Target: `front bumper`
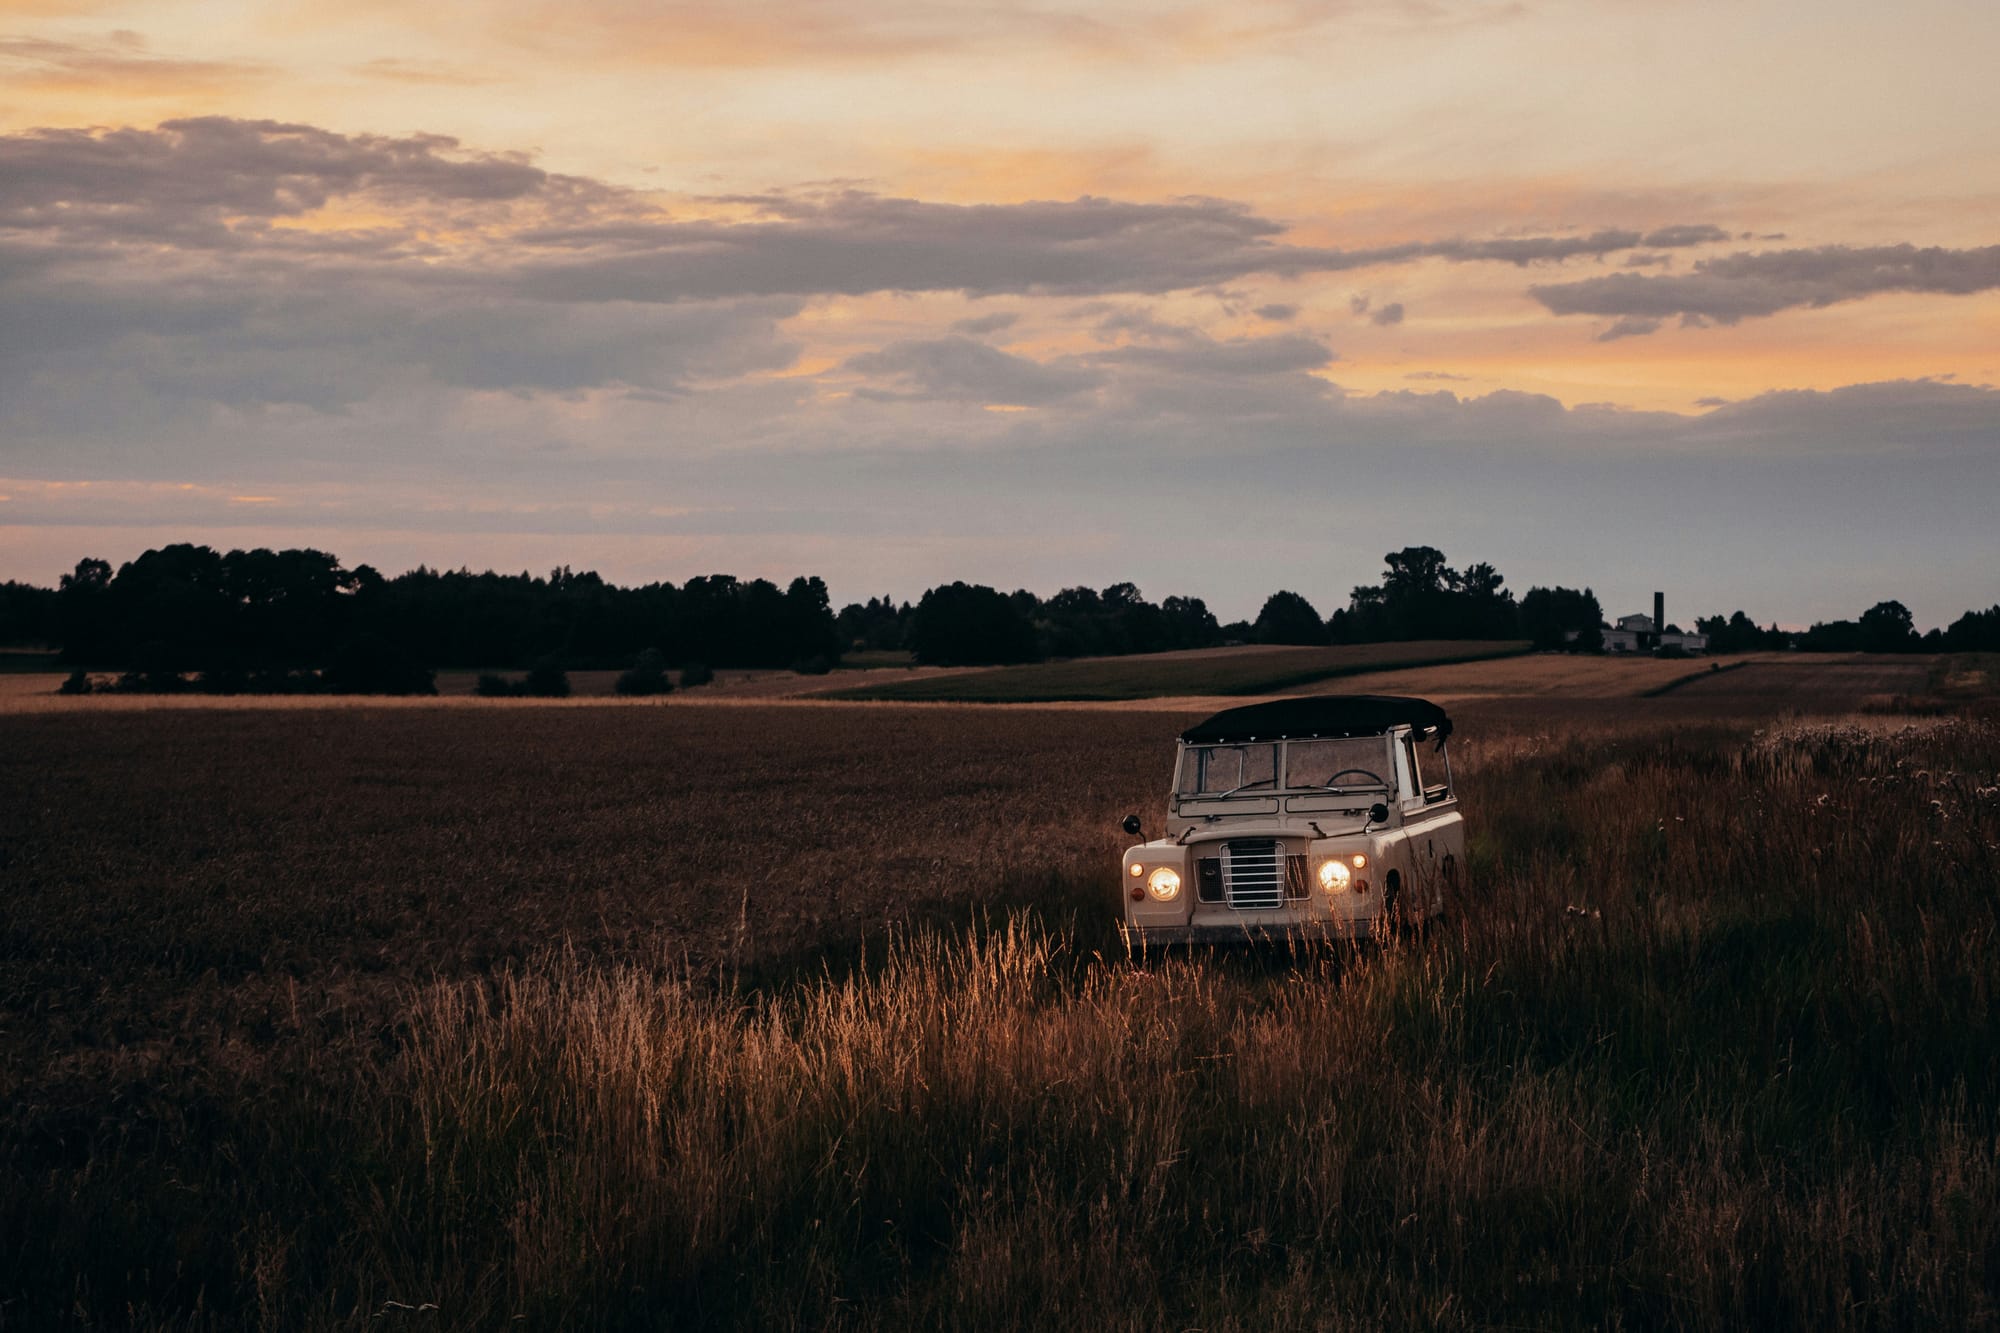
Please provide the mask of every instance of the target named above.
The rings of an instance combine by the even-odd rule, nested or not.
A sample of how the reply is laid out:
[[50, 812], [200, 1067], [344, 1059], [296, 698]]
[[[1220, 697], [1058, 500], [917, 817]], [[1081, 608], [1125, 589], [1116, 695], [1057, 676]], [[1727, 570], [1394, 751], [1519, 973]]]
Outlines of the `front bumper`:
[[1374, 922], [1373, 917], [1349, 919], [1316, 918], [1287, 921], [1232, 922], [1165, 925], [1137, 925], [1126, 922], [1121, 926], [1128, 946], [1134, 949], [1177, 944], [1277, 946], [1357, 941], [1372, 938]]

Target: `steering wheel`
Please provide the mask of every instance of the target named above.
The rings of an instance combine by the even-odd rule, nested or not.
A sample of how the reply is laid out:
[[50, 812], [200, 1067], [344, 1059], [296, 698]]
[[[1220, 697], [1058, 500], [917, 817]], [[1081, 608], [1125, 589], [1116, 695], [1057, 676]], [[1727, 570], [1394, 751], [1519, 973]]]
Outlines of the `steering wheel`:
[[1322, 785], [1326, 787], [1338, 787], [1341, 778], [1351, 775], [1359, 775], [1372, 780], [1375, 784], [1386, 788], [1389, 784], [1380, 776], [1371, 771], [1357, 768], [1348, 768], [1336, 772]]

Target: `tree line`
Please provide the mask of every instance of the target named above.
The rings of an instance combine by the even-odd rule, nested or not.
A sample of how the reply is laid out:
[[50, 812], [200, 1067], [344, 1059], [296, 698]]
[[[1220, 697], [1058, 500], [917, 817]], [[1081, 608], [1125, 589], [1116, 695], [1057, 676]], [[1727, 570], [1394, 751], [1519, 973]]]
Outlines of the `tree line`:
[[[230, 550], [180, 543], [147, 551], [115, 570], [103, 559], [85, 559], [52, 590], [21, 583], [0, 584], [0, 643], [57, 645], [65, 663], [80, 669], [125, 671], [130, 687], [170, 686], [193, 674], [218, 689], [322, 688], [396, 692], [428, 689], [436, 667], [633, 669], [634, 688], [649, 688], [671, 665], [703, 678], [717, 666], [824, 671], [852, 653], [908, 652], [918, 663], [979, 665], [1210, 647], [1233, 642], [1308, 645], [1423, 639], [1524, 639], [1541, 648], [1592, 652], [1602, 647], [1603, 610], [1591, 588], [1532, 587], [1518, 599], [1490, 563], [1453, 568], [1438, 549], [1419, 545], [1386, 554], [1380, 581], [1353, 587], [1345, 605], [1324, 616], [1304, 595], [1285, 589], [1268, 596], [1255, 620], [1221, 623], [1199, 598], [1173, 596], [1151, 603], [1132, 583], [1066, 588], [1047, 598], [958, 581], [930, 588], [913, 604], [879, 596], [834, 611], [823, 580], [803, 575], [785, 585], [721, 574], [624, 588], [564, 566], [544, 575], [416, 569], [392, 578], [318, 550]], [[1717, 653], [1774, 648], [1873, 652], [2000, 650], [2000, 604], [1920, 635], [1903, 605], [1892, 601], [1797, 634], [1758, 625], [1742, 611], [1695, 620]]]
[[648, 651], [678, 666], [829, 669], [842, 650], [825, 583], [814, 577], [795, 578], [783, 589], [768, 580], [716, 575], [622, 589], [591, 573], [558, 568], [547, 576], [416, 569], [390, 579], [365, 564], [348, 570], [333, 554], [312, 549], [228, 551], [181, 543], [149, 551], [113, 571], [107, 561], [86, 558], [52, 590], [9, 584], [0, 595], [0, 642], [42, 642], [60, 646], [62, 662], [80, 669], [124, 670], [136, 689], [196, 674], [210, 687], [270, 690], [325, 686], [374, 692], [423, 692], [438, 666], [626, 668]]

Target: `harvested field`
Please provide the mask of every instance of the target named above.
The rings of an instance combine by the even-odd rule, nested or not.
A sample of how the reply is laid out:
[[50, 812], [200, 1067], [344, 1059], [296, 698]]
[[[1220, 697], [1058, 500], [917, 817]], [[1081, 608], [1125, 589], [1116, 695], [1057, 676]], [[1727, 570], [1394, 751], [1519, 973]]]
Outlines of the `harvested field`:
[[1528, 650], [1525, 642], [1440, 640], [1324, 647], [1281, 647], [1258, 645], [1046, 663], [958, 673], [942, 678], [918, 679], [839, 691], [836, 697], [890, 701], [1031, 702], [1262, 695], [1380, 671], [1456, 661], [1476, 661], [1517, 655]]
[[[1157, 815], [1179, 713], [972, 708], [484, 706], [95, 710], [0, 717], [0, 1317], [21, 1327], [342, 1328], [422, 1319], [430, 1327], [1229, 1327], [1980, 1326], [2000, 1307], [2000, 1025], [2000, 728], [1962, 717], [1716, 722], [1686, 690], [1655, 700], [1494, 700], [1457, 709], [1474, 874], [1449, 930], [1382, 954], [1109, 962], [1119, 814]], [[1854, 867], [1895, 867], [1893, 905]]]
[[1933, 660], [1927, 657], [1893, 657], [1862, 655], [1786, 654], [1751, 660], [1739, 669], [1720, 674], [1698, 675], [1674, 688], [1674, 693], [1705, 702], [1711, 699], [1763, 702], [1772, 712], [1799, 705], [1857, 710], [1885, 707], [1899, 697], [1921, 692], [1929, 678]]
[[[1711, 664], [1731, 666], [1763, 655], [1686, 659], [1536, 653], [1494, 660], [1430, 666], [1352, 676], [1341, 681], [1340, 692], [1406, 694], [1441, 702], [1500, 697], [1542, 697], [1572, 699], [1606, 699], [1640, 697], [1672, 682], [1708, 670]], [[1283, 691], [1288, 694], [1316, 693], [1317, 689], [1309, 686]]]

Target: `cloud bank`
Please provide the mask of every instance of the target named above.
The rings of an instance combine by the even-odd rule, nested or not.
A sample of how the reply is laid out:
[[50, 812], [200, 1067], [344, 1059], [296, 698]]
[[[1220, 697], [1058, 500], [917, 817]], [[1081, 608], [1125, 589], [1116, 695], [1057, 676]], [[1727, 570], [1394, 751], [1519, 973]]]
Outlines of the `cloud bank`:
[[1818, 308], [1888, 292], [1963, 295], [2000, 288], [2000, 246], [1958, 250], [1904, 245], [1868, 247], [1833, 246], [1740, 254], [1697, 261], [1689, 274], [1648, 276], [1626, 272], [1530, 288], [1530, 293], [1555, 315], [1601, 315], [1619, 320], [1613, 336], [1651, 332], [1668, 318], [1729, 324], [1797, 308]]

